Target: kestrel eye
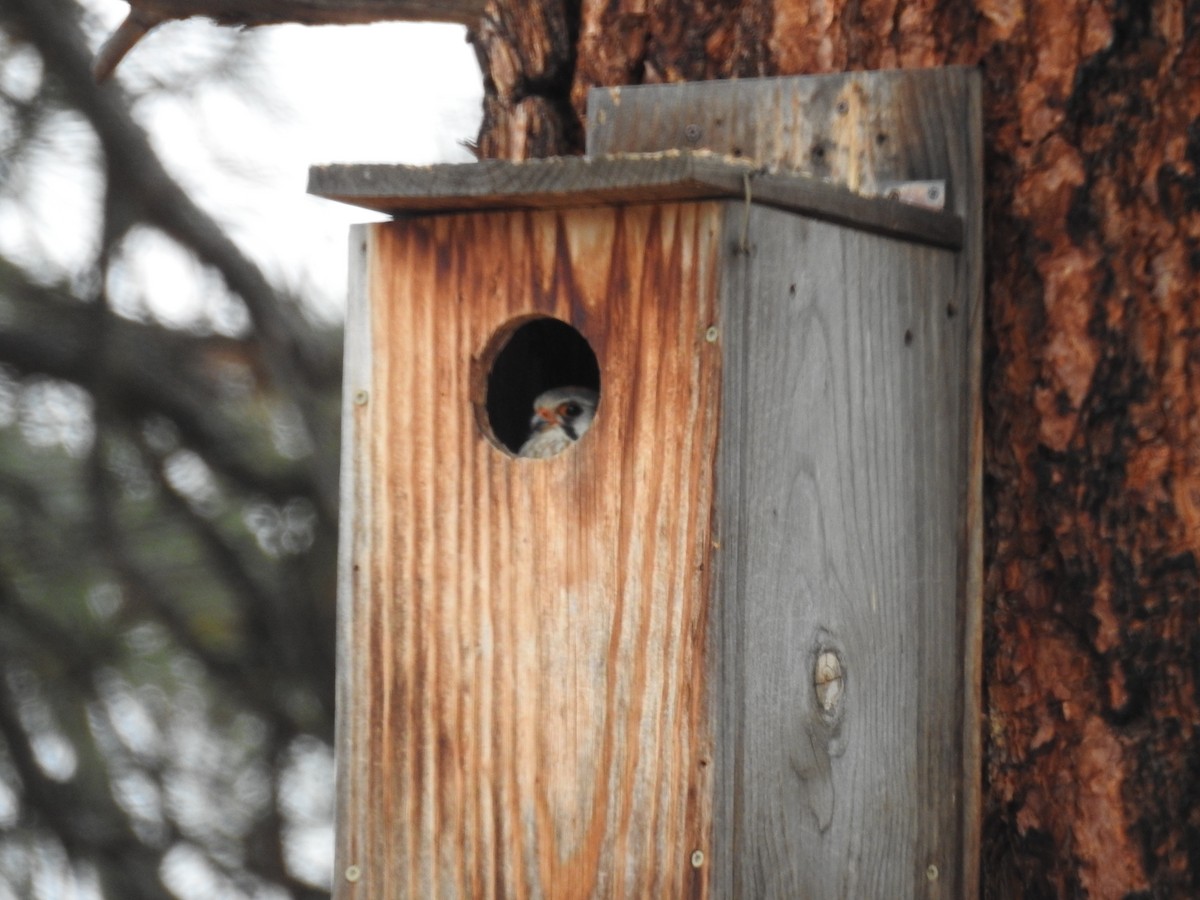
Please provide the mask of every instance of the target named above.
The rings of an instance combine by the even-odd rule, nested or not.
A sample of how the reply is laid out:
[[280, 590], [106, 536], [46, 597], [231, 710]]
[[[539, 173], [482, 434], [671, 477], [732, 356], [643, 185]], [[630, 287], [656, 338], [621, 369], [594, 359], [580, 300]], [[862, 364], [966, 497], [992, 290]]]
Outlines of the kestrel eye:
[[574, 418], [580, 415], [582, 411], [581, 407], [578, 403], [572, 401], [563, 405], [563, 412], [567, 417]]

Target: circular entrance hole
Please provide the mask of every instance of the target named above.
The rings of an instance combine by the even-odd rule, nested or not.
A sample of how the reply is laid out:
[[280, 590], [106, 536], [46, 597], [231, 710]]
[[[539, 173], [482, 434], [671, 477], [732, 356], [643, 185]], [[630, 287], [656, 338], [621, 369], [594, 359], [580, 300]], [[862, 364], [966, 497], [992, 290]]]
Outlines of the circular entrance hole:
[[[584, 407], [592, 397], [598, 407], [600, 388], [600, 372], [595, 354], [581, 333], [563, 321], [547, 317], [517, 319], [502, 327], [492, 339], [483, 363], [488, 364], [484, 408], [488, 432], [496, 444], [516, 456], [531, 435], [536, 400], [549, 390], [572, 387], [584, 388], [580, 398]], [[568, 434], [573, 433], [571, 416], [576, 410], [569, 395], [554, 405], [565, 404], [563, 426]], [[585, 411], [582, 417], [583, 429], [573, 435], [579, 438], [590, 422]]]

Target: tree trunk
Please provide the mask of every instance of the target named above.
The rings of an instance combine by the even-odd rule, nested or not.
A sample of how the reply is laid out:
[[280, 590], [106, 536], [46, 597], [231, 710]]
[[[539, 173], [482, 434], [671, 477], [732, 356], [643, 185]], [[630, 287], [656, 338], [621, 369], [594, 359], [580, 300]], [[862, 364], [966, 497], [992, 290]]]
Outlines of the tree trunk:
[[747, 0], [719, 5], [690, 0], [592, 2], [491, 0], [475, 36], [488, 90], [479, 147], [483, 156], [519, 158], [581, 151], [585, 94], [589, 86], [901, 67], [979, 64], [984, 68], [987, 211], [986, 497], [985, 828], [983, 894], [990, 897], [1200, 897], [1200, 414], [1200, 32], [1200, 1], [1076, 0], [1023, 4], [991, 0]]

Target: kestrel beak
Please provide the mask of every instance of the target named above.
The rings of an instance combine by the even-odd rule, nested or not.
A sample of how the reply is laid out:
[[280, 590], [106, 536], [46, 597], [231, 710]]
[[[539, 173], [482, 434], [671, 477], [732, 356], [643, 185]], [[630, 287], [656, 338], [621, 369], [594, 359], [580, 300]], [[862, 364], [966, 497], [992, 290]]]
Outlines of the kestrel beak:
[[531, 423], [534, 430], [540, 430], [546, 427], [560, 424], [559, 418], [556, 410], [544, 407], [537, 407]]

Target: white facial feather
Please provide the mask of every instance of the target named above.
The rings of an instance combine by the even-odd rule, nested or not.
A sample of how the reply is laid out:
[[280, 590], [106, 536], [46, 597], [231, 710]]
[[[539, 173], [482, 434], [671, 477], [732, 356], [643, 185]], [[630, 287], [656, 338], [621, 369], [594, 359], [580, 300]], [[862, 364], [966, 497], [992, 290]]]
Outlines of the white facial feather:
[[518, 456], [524, 458], [545, 458], [555, 455], [583, 436], [592, 425], [598, 401], [598, 393], [586, 387], [570, 386], [547, 390], [537, 397], [533, 404], [534, 412], [530, 427], [531, 433], [518, 452]]

